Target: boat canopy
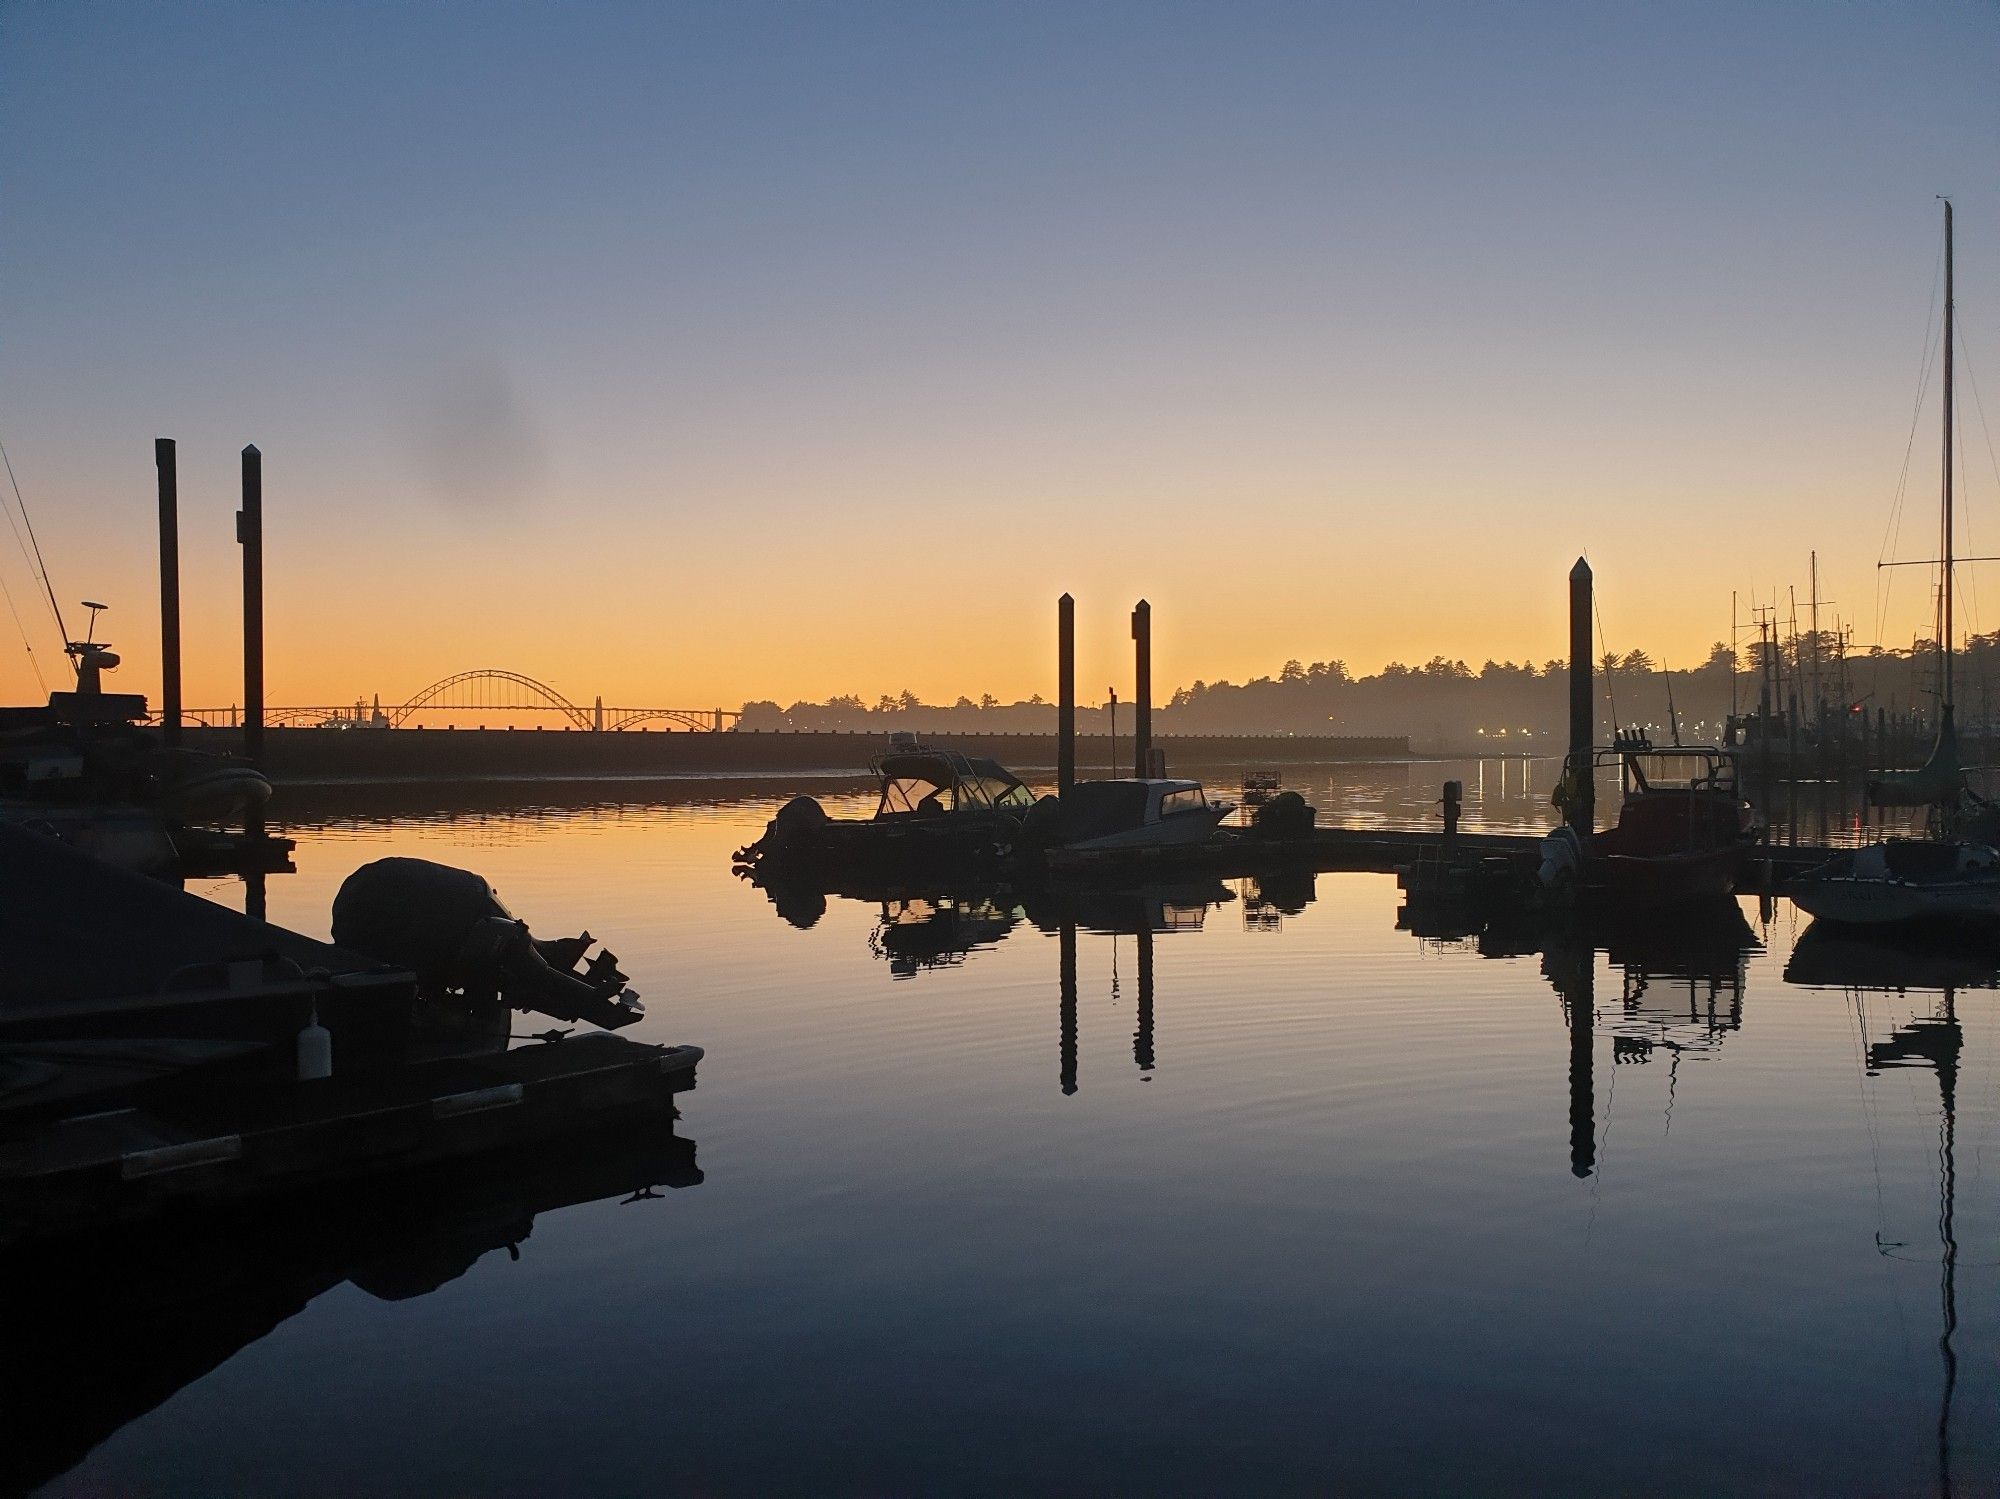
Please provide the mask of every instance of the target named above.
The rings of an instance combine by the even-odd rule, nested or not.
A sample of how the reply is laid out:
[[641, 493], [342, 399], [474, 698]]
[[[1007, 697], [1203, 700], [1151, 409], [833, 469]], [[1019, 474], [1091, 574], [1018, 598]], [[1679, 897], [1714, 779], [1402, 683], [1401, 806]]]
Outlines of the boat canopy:
[[899, 751], [880, 757], [874, 766], [883, 783], [876, 816], [916, 814], [935, 815], [957, 811], [1006, 810], [1024, 812], [1035, 800], [1025, 785], [996, 761], [945, 750], [919, 749]]

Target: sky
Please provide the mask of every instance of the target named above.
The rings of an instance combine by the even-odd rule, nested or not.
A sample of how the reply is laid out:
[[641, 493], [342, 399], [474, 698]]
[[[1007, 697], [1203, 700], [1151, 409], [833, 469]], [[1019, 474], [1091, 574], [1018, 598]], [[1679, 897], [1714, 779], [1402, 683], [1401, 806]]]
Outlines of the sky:
[[[2000, 550], [2000, 488], [1979, 409], [2000, 418], [2000, 3], [1032, 4], [126, 4], [0, 0], [0, 429], [61, 601], [104, 600], [124, 690], [158, 691], [153, 438], [179, 440], [189, 703], [240, 699], [236, 454], [248, 442], [265, 453], [270, 694], [278, 704], [403, 699], [439, 676], [483, 666], [535, 675], [578, 700], [689, 707], [914, 690], [921, 697], [1053, 695], [1054, 597], [1077, 595], [1081, 683], [1130, 687], [1129, 606], [1151, 600], [1159, 684], [1274, 674], [1285, 660], [1549, 659], [1564, 652], [1564, 579], [1579, 552], [1596, 568], [1607, 646], [1694, 664], [1744, 608], [1806, 584], [1809, 551], [1857, 643], [1907, 644], [1927, 613], [1922, 570], [1901, 569], [1884, 608], [1879, 559], [1931, 555], [1938, 463], [1936, 379], [1911, 435], [1940, 258], [1940, 192], [1956, 201], [1966, 552]], [[56, 634], [12, 536], [0, 536], [0, 570], [46, 677], [61, 676]], [[12, 621], [0, 616], [0, 695], [32, 701], [39, 687]], [[1967, 624], [2000, 629], [2000, 576], [1985, 619], [1967, 568]], [[1889, 530], [1909, 454], [1903, 525]]]

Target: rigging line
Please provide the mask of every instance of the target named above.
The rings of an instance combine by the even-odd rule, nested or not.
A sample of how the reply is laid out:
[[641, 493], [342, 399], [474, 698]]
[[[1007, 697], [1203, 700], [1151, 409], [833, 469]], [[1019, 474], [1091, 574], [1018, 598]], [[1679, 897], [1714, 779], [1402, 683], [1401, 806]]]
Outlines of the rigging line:
[[[1985, 412], [1979, 387], [1961, 326], [1957, 333], [1956, 358], [1964, 366], [1974, 399], [1975, 411], [1978, 416], [1996, 486], [2000, 489], [2000, 454], [1996, 449]], [[1969, 475], [1969, 469], [1963, 462], [1963, 435], [1961, 429], [1961, 475]], [[1977, 599], [1975, 574], [1973, 601], [1976, 621]]]
[[1847, 990], [1847, 1012], [1854, 1021], [1855, 1059], [1854, 1081], [1871, 1152], [1874, 1192], [1877, 1205], [1877, 1224], [1875, 1239], [1896, 1314], [1899, 1335], [1906, 1371], [1914, 1373], [1914, 1360], [1908, 1324], [1897, 1281], [1887, 1262], [1892, 1256], [1882, 1247], [1888, 1216], [1883, 1192], [1879, 1128], [1867, 1084], [1865, 999], [1861, 990]]
[[[1906, 439], [1906, 449], [1878, 561], [1885, 560], [1898, 542], [1914, 448], [1914, 438], [1919, 425], [1941, 331], [1942, 320], [1939, 316], [1938, 295], [1942, 277], [1943, 252], [1941, 246], [1938, 258], [1934, 264], [1934, 277], [1927, 317], [1916, 397], [1913, 403], [1911, 423]], [[1888, 605], [1888, 593], [1893, 587], [1893, 579], [1883, 579], [1878, 568], [1876, 644], [1882, 644]]]
[[46, 695], [49, 689], [11, 591], [4, 578], [0, 576], [0, 595], [4, 595], [8, 610], [15, 623], [40, 690]]
[[[1592, 1239], [1608, 1162], [1615, 1111], [1615, 1100], [1618, 1069], [1613, 1066], [1607, 1090], [1604, 1130], [1598, 1138], [1590, 1193], [1591, 1205], [1587, 1221], [1585, 1240], [1587, 1246]], [[1589, 1021], [1594, 1047], [1596, 1009], [1593, 1001]]]
[[1604, 673], [1607, 702], [1609, 706], [1614, 736], [1618, 729], [1619, 721], [1615, 704], [1614, 667], [1611, 663], [1614, 653], [1609, 651], [1607, 636], [1602, 619], [1601, 603], [1592, 589], [1592, 605], [1598, 639], [1605, 647], [1604, 653], [1606, 660]]
[[67, 648], [70, 638], [52, 587], [35, 533], [8, 456], [4, 447], [4, 443], [0, 443], [0, 462], [4, 464], [21, 518], [33, 547], [34, 558], [49, 602], [57, 623], [62, 644]]
[[34, 559], [13, 510], [0, 501], [0, 515], [4, 515], [18, 549], [32, 576], [34, 569]]

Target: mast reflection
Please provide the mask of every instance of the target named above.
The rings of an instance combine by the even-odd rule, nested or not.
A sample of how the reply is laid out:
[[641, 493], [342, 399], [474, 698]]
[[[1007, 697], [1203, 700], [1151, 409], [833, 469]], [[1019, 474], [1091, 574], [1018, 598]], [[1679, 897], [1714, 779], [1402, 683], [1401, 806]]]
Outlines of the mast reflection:
[[[1597, 1035], [1609, 1035], [1614, 1065], [1644, 1065], [1663, 1052], [1669, 1058], [1671, 1099], [1682, 1055], [1712, 1050], [1741, 1026], [1748, 957], [1762, 946], [1733, 897], [1683, 904], [1661, 913], [1629, 909], [1547, 911], [1462, 900], [1411, 900], [1398, 911], [1397, 925], [1430, 947], [1470, 951], [1487, 960], [1540, 956], [1540, 970], [1561, 1001], [1568, 1051], [1569, 1168], [1578, 1180], [1593, 1176], [1597, 1166], [1594, 1063]], [[1596, 990], [1596, 959], [1601, 951], [1619, 978], [1617, 1008], [1600, 1012]]]
[[[1952, 1431], [1959, 1363], [1955, 1343], [1959, 1320], [1956, 1287], [1959, 1252], [1956, 1230], [1956, 1123], [1959, 1065], [1965, 1039], [1956, 1006], [1959, 989], [2000, 987], [2000, 946], [1976, 931], [1942, 928], [1897, 938], [1877, 933], [1862, 934], [1816, 923], [1800, 937], [1785, 971], [1786, 982], [1817, 988], [1838, 988], [1852, 1000], [1865, 1028], [1864, 995], [1936, 994], [1930, 1014], [1917, 1014], [1865, 1048], [1865, 1075], [1872, 1078], [1899, 1067], [1927, 1067], [1935, 1073], [1939, 1089], [1938, 1158], [1939, 1324], [1938, 1349], [1941, 1385], [1935, 1440], [1939, 1494], [1954, 1493]], [[1877, 1251], [1894, 1259], [1906, 1244], [1885, 1240], [1879, 1226], [1876, 1235]]]

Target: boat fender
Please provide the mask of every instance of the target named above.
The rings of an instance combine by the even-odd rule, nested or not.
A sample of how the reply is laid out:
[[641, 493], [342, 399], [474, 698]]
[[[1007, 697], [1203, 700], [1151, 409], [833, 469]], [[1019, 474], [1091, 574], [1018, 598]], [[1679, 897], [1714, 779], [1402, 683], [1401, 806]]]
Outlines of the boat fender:
[[310, 1007], [308, 1022], [297, 1035], [296, 1055], [298, 1080], [303, 1081], [324, 1080], [332, 1076], [332, 1040], [330, 1032], [318, 1021], [316, 999]]

